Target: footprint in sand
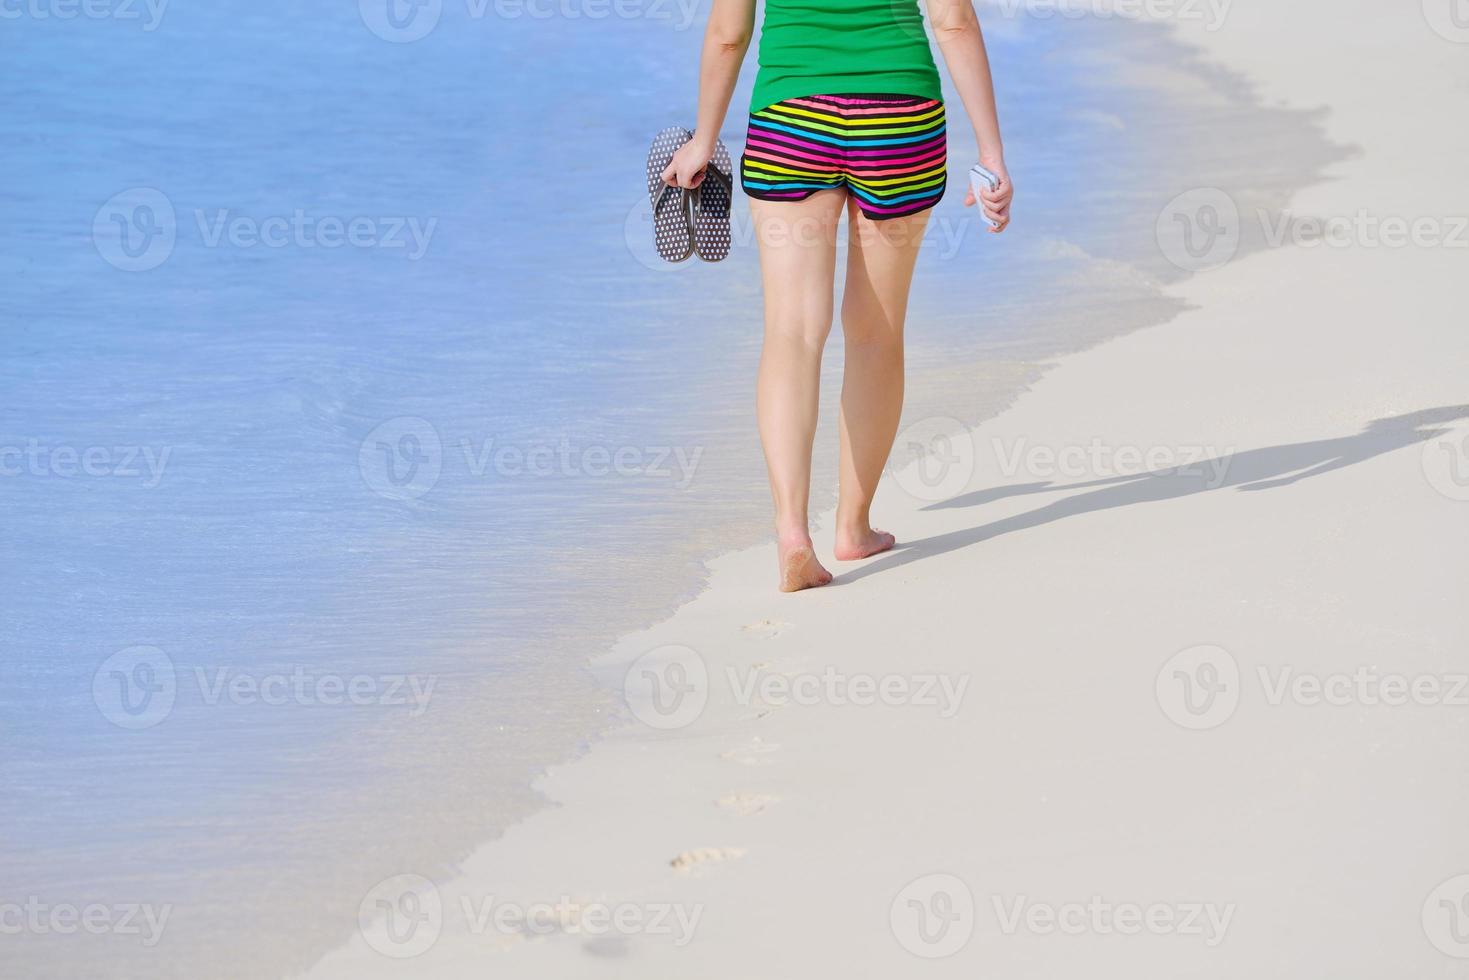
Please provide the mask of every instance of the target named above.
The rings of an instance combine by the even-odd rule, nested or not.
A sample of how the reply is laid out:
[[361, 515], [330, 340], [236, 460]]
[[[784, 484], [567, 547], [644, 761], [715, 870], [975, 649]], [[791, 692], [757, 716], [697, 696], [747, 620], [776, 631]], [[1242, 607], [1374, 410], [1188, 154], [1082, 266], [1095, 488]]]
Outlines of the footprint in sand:
[[714, 848], [698, 848], [683, 852], [670, 861], [670, 865], [675, 871], [688, 872], [697, 867], [709, 864], [726, 862], [740, 858], [746, 853], [745, 849], [734, 847], [718, 847]]
[[764, 794], [732, 793], [722, 797], [716, 802], [719, 807], [732, 811], [740, 816], [751, 816], [761, 813], [770, 805], [779, 801], [780, 797], [774, 795]]
[[790, 623], [775, 620], [765, 619], [744, 626], [742, 631], [766, 639], [772, 639], [791, 627]]
[[720, 753], [720, 759], [748, 766], [765, 765], [772, 761], [769, 757], [771, 753], [779, 752], [780, 748], [778, 743], [769, 742], [755, 735], [745, 746]]
[[[740, 720], [745, 721], [755, 721], [762, 720], [774, 713], [776, 706], [761, 706], [756, 708], [753, 712], [743, 715]], [[767, 662], [758, 662], [752, 665], [752, 669], [759, 671], [766, 670], [771, 665]]]

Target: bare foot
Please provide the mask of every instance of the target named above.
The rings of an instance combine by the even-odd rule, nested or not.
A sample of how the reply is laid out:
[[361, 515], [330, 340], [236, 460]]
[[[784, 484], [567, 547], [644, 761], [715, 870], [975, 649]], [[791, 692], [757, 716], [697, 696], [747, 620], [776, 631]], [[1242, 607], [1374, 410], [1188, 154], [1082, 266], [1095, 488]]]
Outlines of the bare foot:
[[877, 529], [867, 528], [864, 530], [838, 531], [834, 551], [835, 556], [838, 560], [847, 561], [859, 560], [889, 550], [897, 544], [894, 535]]
[[829, 584], [834, 577], [817, 560], [809, 537], [782, 539], [778, 542], [780, 573], [780, 590], [784, 592], [794, 592]]

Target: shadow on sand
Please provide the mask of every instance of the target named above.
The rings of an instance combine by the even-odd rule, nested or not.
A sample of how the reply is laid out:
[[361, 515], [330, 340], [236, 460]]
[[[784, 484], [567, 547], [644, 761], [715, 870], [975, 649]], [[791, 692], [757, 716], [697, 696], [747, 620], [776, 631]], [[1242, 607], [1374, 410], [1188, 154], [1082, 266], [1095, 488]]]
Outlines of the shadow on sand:
[[982, 489], [925, 507], [924, 511], [973, 507], [1012, 497], [1044, 492], [1083, 491], [1019, 515], [902, 544], [887, 556], [836, 578], [838, 583], [847, 583], [1010, 533], [1043, 525], [1076, 515], [1232, 488], [1242, 491], [1257, 491], [1286, 486], [1443, 435], [1451, 430], [1437, 427], [1469, 416], [1469, 404], [1430, 409], [1370, 422], [1361, 433], [1349, 436], [1241, 451], [1178, 468], [1062, 485], [1046, 482]]

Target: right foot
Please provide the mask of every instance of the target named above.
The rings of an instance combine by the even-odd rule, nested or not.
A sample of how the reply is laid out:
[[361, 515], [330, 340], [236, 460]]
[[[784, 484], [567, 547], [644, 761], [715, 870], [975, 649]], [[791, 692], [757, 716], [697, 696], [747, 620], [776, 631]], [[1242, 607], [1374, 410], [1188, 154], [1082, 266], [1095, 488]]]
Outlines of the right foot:
[[855, 561], [892, 549], [896, 543], [895, 535], [876, 529], [868, 528], [864, 531], [856, 531], [845, 533], [839, 530], [836, 537], [834, 552], [836, 559], [844, 561]]
[[794, 592], [829, 584], [834, 577], [817, 561], [810, 538], [804, 536], [800, 538], [781, 539], [778, 544], [780, 575], [779, 589], [784, 592]]

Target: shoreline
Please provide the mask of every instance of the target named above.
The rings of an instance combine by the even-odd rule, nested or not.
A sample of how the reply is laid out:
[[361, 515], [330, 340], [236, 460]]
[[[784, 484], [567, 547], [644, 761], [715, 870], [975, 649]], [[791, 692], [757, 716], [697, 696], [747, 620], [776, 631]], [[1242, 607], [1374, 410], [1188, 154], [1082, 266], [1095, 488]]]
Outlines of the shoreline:
[[[1364, 699], [1331, 709], [1288, 691], [1290, 677], [1329, 678], [1366, 668], [1401, 677], [1445, 677], [1461, 662], [1469, 625], [1451, 600], [1469, 583], [1442, 540], [1465, 542], [1465, 507], [1428, 452], [1444, 434], [1464, 434], [1469, 397], [1451, 366], [1466, 343], [1453, 329], [1455, 254], [1295, 248], [1258, 251], [1166, 289], [1189, 306], [1162, 331], [1135, 331], [1062, 358], [1000, 415], [969, 431], [969, 471], [958, 490], [899, 471], [892, 482], [919, 488], [901, 507], [891, 486], [883, 511], [900, 511], [900, 551], [840, 569], [837, 585], [791, 598], [772, 594], [773, 548], [740, 549], [710, 562], [707, 588], [665, 620], [623, 639], [593, 666], [607, 689], [632, 693], [630, 712], [582, 757], [552, 770], [536, 787], [556, 804], [513, 827], [437, 884], [391, 881], [364, 906], [438, 909], [424, 949], [402, 944], [380, 915], [307, 976], [481, 976], [487, 961], [521, 976], [599, 975], [628, 966], [642, 977], [768, 973], [892, 976], [940, 954], [955, 974], [980, 960], [1013, 976], [1051, 976], [1065, 968], [1132, 976], [1140, 969], [1224, 976], [1284, 963], [1347, 977], [1446, 962], [1419, 906], [1465, 862], [1446, 819], [1466, 802], [1464, 789], [1431, 775], [1451, 769], [1466, 724], [1423, 703], [1406, 712]], [[1294, 50], [1324, 4], [1243, 12], [1207, 49], [1292, 104], [1332, 104], [1331, 128], [1365, 141], [1365, 151], [1292, 201], [1294, 214], [1469, 212], [1446, 153], [1414, 182], [1388, 178], [1400, 151], [1378, 132], [1392, 101], [1451, 77], [1453, 50], [1408, 19], [1357, 4], [1351, 14], [1422, 57], [1393, 94], [1347, 74], [1346, 56]], [[976, 927], [948, 954], [899, 916], [904, 898], [931, 904], [942, 895]], [[1069, 943], [1027, 923], [1026, 908], [1086, 906], [1094, 894], [1113, 910], [1113, 931], [1084, 930]], [[1224, 718], [1172, 692], [1170, 676], [1233, 669], [1234, 702]], [[459, 911], [550, 906], [548, 933], [485, 930]], [[1048, 471], [1026, 447], [1083, 455], [1095, 439], [1112, 450], [1112, 469]], [[1123, 906], [1173, 916], [1153, 942], [1121, 942], [1115, 910]], [[1121, 450], [1165, 450], [1198, 472], [1139, 469]], [[592, 911], [640, 913], [642, 929], [592, 931]], [[675, 687], [627, 685], [633, 665], [696, 695], [680, 705]], [[650, 924], [657, 911], [694, 933], [689, 943]], [[1381, 943], [1342, 929], [1380, 923]], [[1369, 865], [1348, 873], [1337, 856], [1350, 852]], [[815, 538], [829, 551], [828, 510]], [[1329, 907], [1309, 897], [1324, 888], [1339, 899]], [[1415, 826], [1410, 844], [1385, 829]]]

